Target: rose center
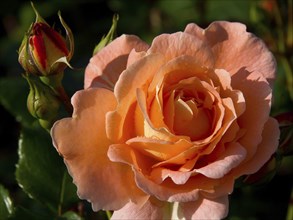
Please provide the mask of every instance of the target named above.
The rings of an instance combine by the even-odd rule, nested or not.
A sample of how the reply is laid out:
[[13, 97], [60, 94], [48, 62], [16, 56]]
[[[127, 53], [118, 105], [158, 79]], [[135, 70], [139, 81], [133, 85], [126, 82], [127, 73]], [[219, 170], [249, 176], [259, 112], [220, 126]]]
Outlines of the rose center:
[[183, 97], [178, 97], [174, 103], [174, 122], [173, 129], [176, 134], [189, 136], [192, 140], [196, 140], [201, 139], [205, 137], [210, 133], [211, 127], [211, 115], [210, 110], [205, 108], [200, 104], [200, 100], [198, 100], [191, 98], [186, 101]]

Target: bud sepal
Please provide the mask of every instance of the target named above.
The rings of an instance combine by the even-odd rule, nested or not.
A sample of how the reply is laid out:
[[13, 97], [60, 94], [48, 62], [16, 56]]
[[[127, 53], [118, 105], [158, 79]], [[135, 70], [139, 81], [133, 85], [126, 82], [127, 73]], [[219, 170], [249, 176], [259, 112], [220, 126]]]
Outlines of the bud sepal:
[[39, 120], [39, 122], [45, 122], [46, 126], [46, 127], [42, 126], [46, 129], [50, 129], [50, 128], [57, 118], [61, 104], [61, 100], [59, 98], [50, 87], [41, 82], [38, 78], [34, 77], [30, 77], [29, 75], [24, 75], [24, 77], [27, 81], [29, 85], [30, 89], [29, 94], [27, 98], [27, 106], [28, 110], [32, 116]]

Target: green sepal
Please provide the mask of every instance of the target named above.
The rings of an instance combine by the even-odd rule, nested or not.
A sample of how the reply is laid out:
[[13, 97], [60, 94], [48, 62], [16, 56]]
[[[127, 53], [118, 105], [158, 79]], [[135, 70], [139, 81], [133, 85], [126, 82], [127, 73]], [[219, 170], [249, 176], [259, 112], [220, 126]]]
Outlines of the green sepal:
[[112, 21], [112, 25], [107, 35], [102, 37], [101, 41], [96, 45], [94, 51], [93, 50], [93, 55], [94, 55], [100, 51], [103, 48], [111, 42], [112, 42], [115, 37], [116, 37], [116, 33], [117, 25], [119, 19], [119, 15], [118, 14], [114, 14]]
[[68, 62], [69, 61], [70, 61], [74, 53], [74, 38], [73, 34], [71, 30], [64, 20], [61, 15], [61, 13], [62, 12], [58, 11], [58, 16], [61, 23], [66, 32], [66, 41], [69, 45], [68, 44], [69, 48], [69, 53], [67, 57], [66, 58], [66, 64], [70, 67], [71, 67]]

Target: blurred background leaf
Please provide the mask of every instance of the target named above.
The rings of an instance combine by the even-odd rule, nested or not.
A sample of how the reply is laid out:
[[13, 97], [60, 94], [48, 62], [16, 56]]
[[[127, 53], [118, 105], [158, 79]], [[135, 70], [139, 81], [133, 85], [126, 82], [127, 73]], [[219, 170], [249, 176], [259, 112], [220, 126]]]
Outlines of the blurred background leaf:
[[10, 215], [11, 215], [13, 211], [13, 207], [11, 198], [10, 198], [8, 190], [6, 189], [1, 185], [0, 186], [0, 219], [5, 219]]

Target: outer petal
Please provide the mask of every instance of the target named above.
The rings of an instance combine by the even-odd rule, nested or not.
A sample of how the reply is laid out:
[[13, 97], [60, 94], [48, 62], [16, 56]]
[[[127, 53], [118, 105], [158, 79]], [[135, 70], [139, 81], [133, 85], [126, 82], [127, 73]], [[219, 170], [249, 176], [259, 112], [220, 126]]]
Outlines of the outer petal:
[[226, 217], [228, 213], [228, 207], [229, 205], [228, 200], [228, 196], [222, 196], [224, 197], [219, 197], [214, 199], [200, 198], [194, 202], [184, 203], [180, 204], [185, 218], [187, 219], [198, 220], [211, 219], [213, 220], [218, 219], [222, 219]]
[[216, 159], [216, 161], [209, 164], [208, 165], [198, 169], [194, 169], [197, 170], [195, 171], [202, 174], [210, 178], [211, 178], [215, 179], [224, 177], [230, 170], [234, 168], [240, 164], [243, 160], [244, 159], [246, 154], [246, 150], [240, 145], [236, 143], [232, 143], [224, 153], [220, 157]]
[[249, 72], [258, 71], [272, 84], [276, 71], [276, 63], [273, 56], [261, 39], [246, 31], [246, 26], [240, 23], [236, 23], [221, 21], [219, 22], [213, 22], [207, 29], [203, 30], [195, 24], [190, 24], [186, 27], [185, 32], [193, 35], [205, 40], [211, 47], [215, 56], [216, 63], [214, 67], [224, 69], [234, 75], [240, 68], [245, 67]]
[[170, 217], [171, 211], [169, 207], [168, 203], [162, 202], [153, 198], [149, 198], [143, 206], [140, 206], [133, 203], [129, 203], [126, 205], [121, 209], [114, 212], [111, 218], [111, 220], [135, 220], [133, 219], [142, 220], [150, 220], [169, 219]]
[[245, 129], [245, 134], [238, 141], [241, 145], [245, 147], [247, 151], [246, 159], [248, 160], [254, 156], [256, 150], [258, 145], [262, 139], [262, 132], [264, 128], [264, 124], [268, 121], [271, 105], [272, 91], [267, 81], [263, 78], [261, 74], [257, 72], [250, 73], [245, 70], [241, 70], [232, 76], [232, 87], [238, 89], [243, 93], [245, 100], [246, 105], [246, 109], [244, 112], [237, 120], [240, 128]]
[[150, 48], [146, 53], [159, 53], [164, 55], [167, 60], [171, 60], [174, 58], [184, 55], [195, 57], [197, 62], [202, 66], [211, 68], [214, 67], [214, 57], [212, 52], [209, 46], [206, 42], [202, 41], [196, 36], [192, 36], [181, 32], [179, 32], [172, 34], [164, 34], [160, 35], [154, 39], [152, 44]]
[[91, 58], [90, 62], [86, 69], [85, 73], [84, 86], [85, 88], [94, 87], [103, 87], [108, 89], [113, 90], [114, 86], [123, 70], [125, 70], [127, 65], [128, 55], [133, 49], [137, 51], [143, 51], [147, 49], [148, 45], [137, 37], [132, 35], [122, 35], [114, 40], [108, 45], [101, 50], [101, 51]]
[[118, 209], [124, 206], [136, 192], [136, 188], [132, 189], [134, 177], [131, 170], [125, 165], [118, 163], [114, 163], [109, 160], [107, 156], [107, 152], [110, 142], [106, 137], [105, 128], [105, 114], [116, 106], [116, 102], [113, 93], [108, 90], [99, 88], [79, 91], [72, 97], [72, 101], [74, 108], [74, 112], [72, 118], [66, 118], [56, 122], [51, 131], [54, 144], [58, 152], [62, 155], [75, 184], [77, 185], [78, 190], [78, 194], [82, 199], [86, 199], [91, 202], [94, 210], [105, 209]]
[[234, 172], [239, 175], [248, 174], [256, 173], [255, 172], [257, 171], [268, 161], [271, 156], [276, 150], [278, 146], [278, 144], [280, 133], [278, 122], [274, 119], [272, 118], [268, 118], [270, 119], [266, 122], [262, 135], [262, 141], [259, 145], [255, 154], [253, 158], [242, 166], [237, 170]]

